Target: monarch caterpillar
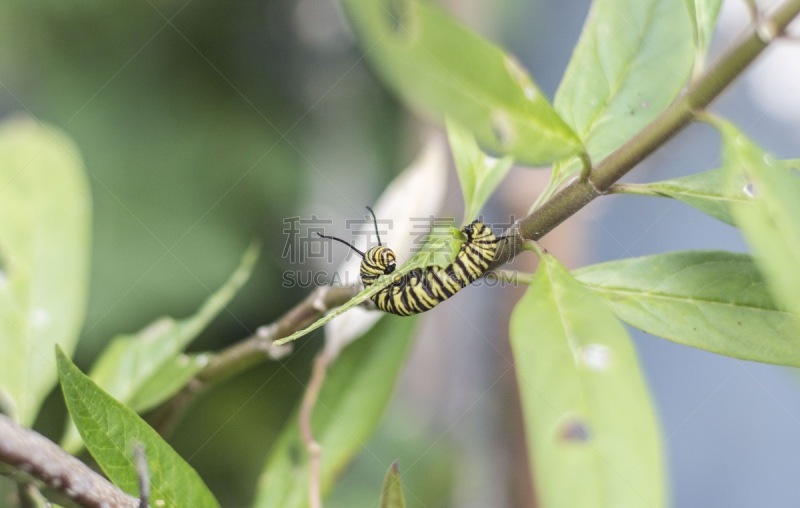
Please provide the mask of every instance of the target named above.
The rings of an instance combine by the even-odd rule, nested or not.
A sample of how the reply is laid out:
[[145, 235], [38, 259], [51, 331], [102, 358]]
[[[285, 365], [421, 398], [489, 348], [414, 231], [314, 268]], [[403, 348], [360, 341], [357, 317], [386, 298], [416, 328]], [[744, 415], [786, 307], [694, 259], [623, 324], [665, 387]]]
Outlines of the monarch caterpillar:
[[[462, 244], [452, 263], [446, 266], [433, 265], [415, 269], [396, 279], [373, 296], [372, 300], [381, 311], [403, 316], [408, 316], [427, 311], [456, 293], [483, 275], [488, 269], [496, 254], [499, 242], [506, 237], [497, 237], [488, 226], [476, 220], [460, 229], [467, 239]], [[367, 207], [373, 218], [379, 245], [363, 252], [342, 239], [317, 233], [320, 237], [335, 240], [346, 245], [361, 255], [360, 276], [365, 287], [372, 285], [380, 276], [393, 273], [396, 268], [396, 256], [390, 248], [382, 246], [377, 226], [377, 220], [372, 209]]]

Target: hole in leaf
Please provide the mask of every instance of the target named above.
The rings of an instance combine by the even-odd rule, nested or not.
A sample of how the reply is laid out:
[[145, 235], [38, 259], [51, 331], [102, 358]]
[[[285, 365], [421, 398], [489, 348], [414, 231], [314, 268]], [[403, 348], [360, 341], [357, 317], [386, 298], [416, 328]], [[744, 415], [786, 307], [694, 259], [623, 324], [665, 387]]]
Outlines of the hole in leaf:
[[558, 434], [559, 438], [563, 441], [574, 442], [586, 442], [591, 438], [587, 424], [581, 419], [576, 416], [570, 416], [565, 419]]
[[8, 272], [9, 272], [9, 268], [6, 257], [3, 255], [2, 248], [0, 248], [0, 289], [4, 288], [8, 285], [9, 281], [9, 277]]
[[496, 139], [502, 147], [506, 147], [512, 144], [516, 135], [512, 122], [507, 113], [500, 110], [495, 110], [492, 114], [492, 130]]
[[389, 26], [392, 32], [399, 36], [406, 38], [411, 38], [416, 24], [416, 18], [414, 14], [412, 3], [410, 0], [389, 0], [388, 5], [388, 16]]

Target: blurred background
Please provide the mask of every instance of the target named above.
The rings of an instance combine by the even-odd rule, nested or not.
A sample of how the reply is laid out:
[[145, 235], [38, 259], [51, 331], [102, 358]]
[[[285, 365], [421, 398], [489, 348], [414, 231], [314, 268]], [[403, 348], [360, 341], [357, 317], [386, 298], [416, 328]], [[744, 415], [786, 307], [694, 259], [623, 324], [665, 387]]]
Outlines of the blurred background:
[[[192, 348], [215, 351], [252, 333], [255, 327], [272, 321], [306, 295], [307, 288], [282, 288], [282, 272], [295, 269], [284, 256], [286, 218], [316, 216], [337, 222], [362, 217], [363, 205], [373, 203], [388, 181], [415, 157], [425, 126], [389, 95], [365, 65], [334, 0], [246, 1], [0, 0], [0, 117], [27, 114], [66, 130], [81, 149], [90, 178], [94, 207], [92, 276], [89, 311], [75, 361], [85, 370], [112, 335], [136, 331], [161, 315], [189, 316], [234, 268], [252, 238], [264, 241], [262, 258], [250, 284]], [[462, 294], [425, 316], [412, 356], [380, 429], [346, 473], [326, 507], [375, 506], [383, 474], [392, 460], [400, 458], [409, 507], [534, 507], [506, 335], [509, 312], [521, 290], [480, 287]], [[800, 436], [792, 431], [800, 420], [798, 376], [789, 369], [734, 360], [632, 332], [660, 415], [671, 475], [673, 507], [793, 507], [800, 496]], [[266, 453], [299, 397], [321, 335], [317, 333], [284, 362], [265, 364], [211, 390], [194, 405], [170, 441], [200, 472], [225, 506], [248, 506]], [[676, 202], [642, 197], [609, 197], [594, 203], [548, 237], [544, 244], [569, 266], [680, 249], [745, 249], [737, 231]], [[449, 0], [447, 6], [462, 22], [516, 54], [549, 97], [553, 96], [589, 8], [590, 1]], [[798, 157], [800, 142], [800, 44], [779, 43], [714, 105], [778, 158]], [[663, 179], [717, 166], [717, 138], [709, 128], [690, 127], [631, 174], [631, 181]], [[502, 222], [526, 212], [547, 172], [517, 167], [484, 212], [489, 221]], [[710, 61], [748, 24], [744, 2], [728, 1], [724, 6]], [[59, 396], [52, 395], [36, 427], [57, 439], [65, 414]], [[454, 177], [444, 215], [460, 216], [460, 198]], [[523, 258], [517, 266], [532, 269]]]

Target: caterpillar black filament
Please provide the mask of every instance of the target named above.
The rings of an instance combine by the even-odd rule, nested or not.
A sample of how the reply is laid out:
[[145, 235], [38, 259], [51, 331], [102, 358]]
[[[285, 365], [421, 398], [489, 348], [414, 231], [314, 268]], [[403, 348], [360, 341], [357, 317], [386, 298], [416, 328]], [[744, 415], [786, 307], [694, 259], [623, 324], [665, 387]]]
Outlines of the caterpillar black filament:
[[[460, 230], [467, 239], [462, 244], [452, 263], [444, 267], [435, 265], [415, 269], [393, 281], [379, 292], [372, 296], [373, 301], [379, 309], [385, 312], [403, 316], [414, 315], [431, 309], [482, 276], [494, 259], [500, 241], [503, 237], [498, 238], [489, 227], [479, 221], [475, 220]], [[371, 248], [365, 253], [343, 240], [332, 236], [318, 235], [343, 243], [361, 255], [360, 276], [365, 287], [372, 285], [380, 276], [393, 273], [396, 268], [396, 256], [390, 248], [381, 245], [375, 215], [371, 208], [367, 207], [373, 217], [379, 245]]]

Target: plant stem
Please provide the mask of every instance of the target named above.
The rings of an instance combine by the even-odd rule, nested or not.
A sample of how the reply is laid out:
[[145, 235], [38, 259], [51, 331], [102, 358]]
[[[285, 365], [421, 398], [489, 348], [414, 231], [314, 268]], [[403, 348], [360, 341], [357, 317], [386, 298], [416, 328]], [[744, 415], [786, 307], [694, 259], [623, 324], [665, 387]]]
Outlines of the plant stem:
[[328, 310], [341, 306], [356, 294], [358, 290], [354, 285], [345, 287], [319, 287], [301, 302], [270, 325], [260, 327], [255, 334], [232, 345], [216, 354], [206, 366], [202, 369], [175, 395], [159, 407], [155, 414], [150, 420], [151, 425], [162, 434], [168, 434], [194, 398], [208, 387], [243, 371], [250, 367], [267, 359], [279, 359], [291, 352], [291, 346], [274, 346], [275, 341], [307, 326], [324, 315]]
[[646, 184], [624, 183], [614, 183], [606, 192], [606, 194], [623, 194], [649, 196], [665, 196], [662, 194], [653, 190]]
[[[596, 198], [609, 192], [616, 182], [685, 127], [746, 69], [769, 44], [783, 33], [788, 25], [800, 12], [800, 0], [787, 0], [772, 15], [763, 17], [713, 66], [688, 86], [684, 93], [640, 132], [593, 167], [585, 178], [575, 179], [505, 233], [511, 239], [503, 244], [491, 269], [501, 266], [523, 251], [525, 241], [537, 241]], [[333, 308], [340, 306], [357, 293], [357, 287], [320, 288], [277, 321], [265, 329], [269, 333], [248, 338], [219, 353], [183, 390], [164, 405], [167, 422], [173, 423], [189, 402], [200, 390], [269, 357], [273, 342], [304, 328]]]
[[492, 272], [495, 277], [502, 281], [514, 284], [520, 283], [529, 284], [533, 281], [534, 274], [508, 270], [496, 270]]
[[[586, 179], [577, 179], [557, 193], [539, 208], [518, 222], [519, 242], [523, 239], [538, 240], [597, 197], [608, 192], [609, 188], [639, 163], [683, 129], [694, 119], [695, 113], [704, 109], [751, 64], [760, 53], [777, 37], [782, 34], [788, 25], [800, 12], [800, 0], [787, 0], [770, 16], [762, 18], [741, 41], [736, 44], [714, 65], [685, 90], [683, 94], [640, 132], [596, 165]], [[493, 266], [498, 266], [508, 261], [519, 251], [519, 245], [511, 245]]]

